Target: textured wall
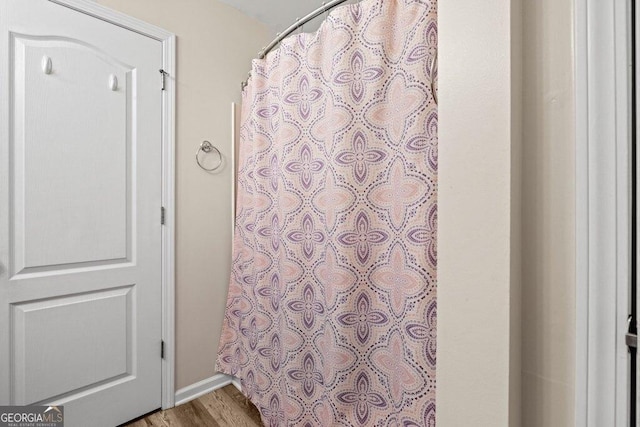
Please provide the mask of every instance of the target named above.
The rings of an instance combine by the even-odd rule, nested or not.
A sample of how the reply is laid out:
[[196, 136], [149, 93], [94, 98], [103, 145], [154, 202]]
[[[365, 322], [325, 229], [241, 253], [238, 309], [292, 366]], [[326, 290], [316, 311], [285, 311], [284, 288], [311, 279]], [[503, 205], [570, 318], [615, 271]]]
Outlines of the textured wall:
[[511, 0], [478, 1], [474, 0], [445, 1], [439, 1], [439, 139], [438, 298], [437, 425], [446, 427], [468, 425], [494, 427], [508, 426], [511, 407], [517, 407], [518, 402], [510, 402], [511, 340], [512, 237], [511, 229], [512, 215], [512, 144], [519, 144], [520, 132], [512, 127], [512, 116], [521, 103], [517, 82], [512, 80], [512, 42], [517, 43], [519, 38], [512, 40], [511, 15]]
[[98, 0], [102, 4], [175, 33], [177, 37], [177, 122], [176, 149], [177, 153], [176, 202], [177, 207], [176, 222], [176, 388], [182, 388], [214, 375], [214, 364], [225, 305], [229, 277], [231, 234], [231, 171], [228, 164], [219, 174], [208, 174], [197, 167], [194, 156], [200, 141], [207, 139], [216, 145], [228, 160], [231, 155], [231, 101], [239, 102], [240, 84], [250, 69], [250, 61], [270, 39], [269, 30], [262, 24], [215, 0]]
[[520, 427], [522, 416], [522, 309], [522, 203], [523, 199], [522, 190], [523, 118], [523, 45], [524, 35], [522, 30], [523, 26], [523, 9], [525, 0], [511, 0], [511, 83], [512, 87], [511, 120], [512, 140], [511, 155], [511, 260], [510, 319], [510, 360], [509, 427]]
[[522, 333], [523, 427], [565, 427], [574, 425], [575, 341], [575, 164], [573, 46], [573, 0], [537, 0], [524, 2], [524, 91], [523, 214], [523, 270]]

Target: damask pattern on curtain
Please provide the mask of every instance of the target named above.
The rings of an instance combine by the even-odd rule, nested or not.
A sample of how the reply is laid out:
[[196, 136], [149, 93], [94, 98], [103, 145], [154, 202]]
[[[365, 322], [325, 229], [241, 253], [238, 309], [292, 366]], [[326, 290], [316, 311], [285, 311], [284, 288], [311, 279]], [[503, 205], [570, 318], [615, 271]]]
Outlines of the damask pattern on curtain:
[[237, 207], [232, 273], [217, 365], [219, 371], [241, 378], [242, 390], [259, 409], [266, 426], [435, 426], [436, 352], [437, 109], [433, 96], [430, 71], [437, 47], [436, 0], [363, 0], [360, 4], [342, 6], [332, 11], [317, 33], [289, 37], [263, 60], [254, 60], [251, 80], [243, 95]]

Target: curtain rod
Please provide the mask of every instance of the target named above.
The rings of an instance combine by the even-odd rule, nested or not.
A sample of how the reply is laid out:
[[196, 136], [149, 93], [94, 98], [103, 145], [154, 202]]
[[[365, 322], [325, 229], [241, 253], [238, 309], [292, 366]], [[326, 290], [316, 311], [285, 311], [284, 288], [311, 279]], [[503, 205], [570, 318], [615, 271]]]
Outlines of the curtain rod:
[[276, 46], [285, 38], [302, 26], [312, 20], [329, 10], [347, 1], [348, 0], [332, 0], [300, 19], [298, 19], [289, 27], [281, 33], [278, 34], [276, 38], [259, 52], [259, 58], [262, 59]]
[[[289, 27], [281, 33], [278, 33], [276, 38], [261, 50], [258, 55], [259, 59], [262, 59], [284, 39], [306, 23], [316, 18], [331, 9], [349, 0], [332, 0], [300, 19], [298, 19]], [[241, 82], [241, 91], [243, 91], [247, 85], [248, 81], [251, 76], [251, 72], [249, 72], [247, 80]]]

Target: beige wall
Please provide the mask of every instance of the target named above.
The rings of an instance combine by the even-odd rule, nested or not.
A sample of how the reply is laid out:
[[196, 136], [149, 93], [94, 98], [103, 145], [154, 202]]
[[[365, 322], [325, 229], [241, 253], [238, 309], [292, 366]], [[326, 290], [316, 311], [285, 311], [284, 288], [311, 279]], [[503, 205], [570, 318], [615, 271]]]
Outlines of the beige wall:
[[573, 0], [530, 0], [524, 3], [524, 106], [523, 207], [523, 247], [522, 376], [523, 427], [565, 427], [574, 425], [575, 335], [575, 192], [574, 137], [573, 22]]
[[518, 76], [513, 77], [512, 68], [519, 65], [519, 57], [512, 58], [512, 43], [519, 43], [520, 36], [512, 37], [512, 0], [460, 0], [439, 2], [439, 149], [438, 312], [437, 425], [445, 427], [471, 425], [483, 427], [508, 426], [512, 409], [520, 405], [510, 400], [510, 391], [513, 349], [511, 331], [511, 292], [520, 277], [512, 277], [512, 147], [520, 144], [521, 133], [513, 120], [521, 104]]
[[438, 423], [443, 426], [464, 425], [472, 413], [474, 426], [568, 427], [574, 425], [575, 351], [575, 208], [573, 38], [573, 0], [498, 0], [489, 2], [439, 2], [440, 101], [439, 238]]
[[224, 311], [230, 264], [231, 218], [231, 173], [228, 163], [222, 173], [208, 174], [198, 168], [193, 157], [200, 142], [206, 138], [220, 149], [227, 160], [231, 154], [230, 102], [239, 102], [240, 84], [250, 69], [250, 61], [270, 38], [269, 30], [262, 24], [215, 0], [97, 0], [102, 4], [175, 33], [177, 37], [177, 124], [176, 147], [177, 166], [176, 189], [177, 220], [176, 235], [176, 389], [182, 388], [214, 375], [214, 364]]
[[522, 326], [522, 206], [522, 181], [523, 125], [523, 43], [524, 35], [522, 30], [524, 3], [528, 0], [511, 0], [511, 83], [512, 87], [511, 106], [511, 129], [512, 133], [511, 160], [511, 260], [510, 319], [510, 365], [509, 374], [510, 378], [509, 405], [509, 427], [520, 427], [522, 419]]

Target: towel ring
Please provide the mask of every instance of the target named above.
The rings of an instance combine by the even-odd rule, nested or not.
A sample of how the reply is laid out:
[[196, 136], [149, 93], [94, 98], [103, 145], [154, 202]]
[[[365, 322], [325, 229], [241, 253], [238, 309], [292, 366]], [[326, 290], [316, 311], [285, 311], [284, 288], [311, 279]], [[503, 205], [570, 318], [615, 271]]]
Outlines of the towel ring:
[[[208, 172], [216, 171], [222, 164], [222, 155], [220, 151], [208, 141], [204, 140], [200, 145], [196, 153], [195, 158], [196, 156], [196, 161], [199, 167]], [[217, 165], [212, 168], [207, 168], [202, 165], [199, 159], [200, 150], [205, 153], [210, 153], [215, 150], [218, 155], [219, 160]]]

